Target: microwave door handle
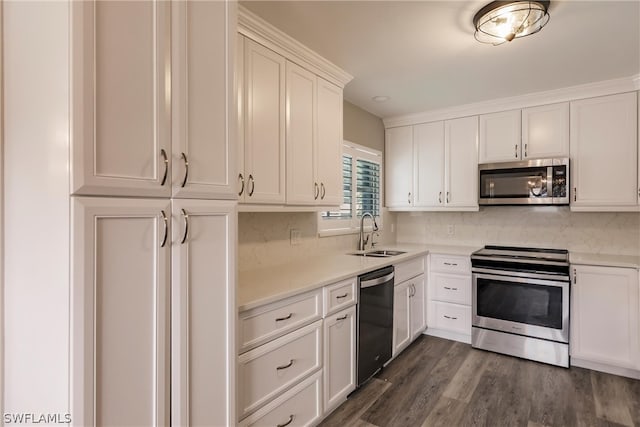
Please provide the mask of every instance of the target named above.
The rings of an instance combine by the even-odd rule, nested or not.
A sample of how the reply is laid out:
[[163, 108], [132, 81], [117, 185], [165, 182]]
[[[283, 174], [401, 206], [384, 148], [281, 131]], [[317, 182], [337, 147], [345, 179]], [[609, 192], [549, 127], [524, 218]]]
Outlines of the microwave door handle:
[[548, 166], [547, 169], [547, 177], [546, 181], [547, 191], [546, 197], [550, 199], [554, 198], [553, 197], [553, 166]]

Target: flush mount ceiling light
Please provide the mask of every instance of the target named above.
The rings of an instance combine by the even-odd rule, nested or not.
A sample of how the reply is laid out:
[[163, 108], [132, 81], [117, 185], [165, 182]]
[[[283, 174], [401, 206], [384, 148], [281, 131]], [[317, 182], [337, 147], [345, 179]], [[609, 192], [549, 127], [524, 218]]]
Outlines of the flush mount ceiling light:
[[477, 12], [473, 19], [475, 30], [474, 36], [479, 42], [499, 45], [505, 42], [509, 42], [516, 38], [524, 37], [538, 32], [546, 25], [549, 20], [548, 8], [551, 1], [492, 1]]

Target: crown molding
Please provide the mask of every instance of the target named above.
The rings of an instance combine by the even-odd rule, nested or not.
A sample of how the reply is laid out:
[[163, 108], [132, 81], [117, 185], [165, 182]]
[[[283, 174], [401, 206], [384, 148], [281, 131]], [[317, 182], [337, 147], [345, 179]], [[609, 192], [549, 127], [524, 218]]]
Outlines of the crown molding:
[[504, 98], [462, 105], [443, 109], [426, 111], [418, 113], [387, 118], [383, 119], [385, 129], [402, 126], [407, 126], [417, 124], [463, 117], [531, 107], [568, 101], [640, 90], [640, 73], [632, 76], [551, 90]]
[[243, 6], [238, 6], [238, 32], [243, 35], [276, 52], [291, 61], [342, 88], [353, 79], [353, 76], [323, 57], [253, 13]]

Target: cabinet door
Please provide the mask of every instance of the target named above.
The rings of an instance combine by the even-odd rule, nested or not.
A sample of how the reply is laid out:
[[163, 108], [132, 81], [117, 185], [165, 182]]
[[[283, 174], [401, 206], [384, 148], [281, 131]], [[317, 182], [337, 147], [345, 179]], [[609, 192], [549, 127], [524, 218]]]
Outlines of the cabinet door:
[[639, 331], [639, 286], [637, 269], [584, 266], [574, 266], [574, 283], [572, 287], [571, 326], [570, 340], [571, 356], [580, 359], [628, 368], [636, 369], [640, 368]]
[[445, 121], [445, 202], [447, 207], [458, 208], [467, 208], [478, 209], [478, 171], [477, 148], [478, 118], [475, 116]]
[[409, 343], [411, 338], [410, 327], [411, 322], [410, 315], [410, 282], [408, 281], [395, 286], [394, 291], [393, 324], [393, 355], [394, 357]]
[[242, 34], [237, 34], [235, 65], [236, 63], [234, 88], [235, 88], [237, 123], [236, 129], [237, 133], [236, 155], [237, 171], [238, 171], [236, 193], [240, 202], [244, 201], [247, 193], [247, 179], [248, 175], [245, 166], [245, 145], [244, 138], [245, 108], [245, 101], [244, 94], [245, 90], [244, 79], [244, 54], [245, 38]]
[[80, 1], [71, 3], [71, 110], [72, 170], [71, 193], [86, 195], [145, 196], [169, 196], [171, 183], [170, 168], [170, 108], [169, 73], [166, 65], [170, 58], [170, 3], [160, 1], [128, 2]]
[[385, 172], [386, 190], [385, 194], [387, 207], [407, 207], [412, 205], [413, 201], [413, 190], [412, 186], [413, 180], [413, 127], [410, 126], [386, 129], [385, 148], [385, 158], [386, 170]]
[[169, 306], [170, 206], [168, 200], [154, 200], [78, 197], [73, 199], [73, 276], [71, 300], [71, 349], [72, 353], [71, 406], [74, 422], [80, 425], [127, 425], [164, 426], [169, 424]]
[[510, 110], [512, 111], [501, 112], [490, 114], [480, 115], [479, 158], [479, 163], [487, 163], [517, 161], [521, 158], [520, 146], [521, 140], [521, 114], [520, 110]]
[[235, 340], [235, 249], [237, 222], [236, 202], [227, 201], [183, 200], [172, 200], [173, 222], [172, 273], [172, 359], [171, 416], [173, 425], [236, 425], [235, 394], [236, 349]]
[[244, 136], [245, 171], [246, 193], [245, 201], [249, 203], [285, 203], [285, 59], [272, 51], [248, 39], [245, 39], [244, 78], [245, 121]]
[[410, 288], [410, 306], [411, 328], [411, 341], [417, 338], [424, 330], [426, 326], [426, 306], [425, 283], [425, 275], [422, 275], [410, 280], [412, 291]]
[[314, 204], [319, 197], [320, 192], [319, 183], [314, 180], [314, 124], [315, 108], [316, 78], [314, 74], [292, 63], [287, 61], [286, 66], [286, 151], [287, 155], [286, 162], [286, 204]]
[[349, 393], [355, 389], [356, 373], [356, 306], [343, 310], [324, 319], [324, 409], [326, 413], [344, 401]]
[[236, 118], [234, 85], [234, 68], [236, 25], [236, 3], [232, 1], [209, 2], [191, 0], [172, 2], [172, 135], [173, 197], [220, 198], [236, 198], [236, 146], [235, 133]]
[[569, 103], [561, 103], [559, 104], [547, 105], [523, 109], [522, 114], [522, 159], [538, 158], [569, 157]]
[[414, 174], [415, 206], [426, 207], [436, 207], [444, 205], [444, 121], [418, 125], [414, 126]]
[[320, 194], [316, 203], [325, 206], [339, 206], [343, 200], [342, 160], [343, 128], [343, 93], [342, 89], [322, 79], [317, 76], [317, 91], [316, 100], [317, 104], [316, 127], [316, 147], [315, 151], [316, 161], [316, 178], [320, 187]]
[[612, 210], [616, 207], [636, 206], [638, 202], [637, 135], [637, 101], [636, 92], [576, 101], [571, 103], [571, 145], [573, 196], [572, 207], [589, 207]]

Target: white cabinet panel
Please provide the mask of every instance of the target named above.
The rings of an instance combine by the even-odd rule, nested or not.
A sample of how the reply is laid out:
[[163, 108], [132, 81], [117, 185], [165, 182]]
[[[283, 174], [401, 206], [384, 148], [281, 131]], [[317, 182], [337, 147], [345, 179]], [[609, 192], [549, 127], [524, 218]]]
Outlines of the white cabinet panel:
[[394, 357], [411, 341], [410, 326], [411, 322], [410, 315], [410, 284], [409, 281], [396, 285], [394, 289], [393, 325], [393, 355]]
[[559, 104], [546, 105], [529, 108], [522, 109], [522, 159], [541, 158], [569, 157], [569, 103], [561, 103]]
[[286, 167], [286, 204], [313, 204], [318, 199], [320, 192], [319, 183], [315, 181], [314, 160], [314, 124], [315, 108], [316, 78], [314, 74], [288, 61], [286, 65], [286, 150], [287, 154]]
[[342, 159], [343, 129], [343, 90], [317, 76], [316, 115], [316, 146], [315, 150], [316, 164], [316, 180], [320, 187], [320, 191], [317, 203], [324, 206], [339, 206], [343, 200]]
[[471, 307], [463, 305], [453, 304], [437, 301], [433, 301], [432, 308], [434, 311], [434, 327], [440, 329], [471, 336]]
[[245, 201], [249, 203], [285, 203], [285, 59], [272, 51], [250, 40], [245, 38], [243, 67], [244, 71], [244, 155]]
[[445, 159], [444, 130], [444, 122], [440, 121], [431, 123], [416, 125], [413, 130], [414, 142], [414, 156], [415, 160], [414, 171], [415, 206], [424, 206], [435, 207], [444, 205], [444, 179], [445, 173], [444, 169]]
[[236, 199], [236, 117], [233, 66], [235, 58], [236, 18], [236, 3], [232, 1], [205, 2], [201, 1], [177, 1], [172, 3], [172, 109], [172, 143], [173, 197]]
[[413, 205], [413, 127], [410, 126], [386, 129], [385, 150], [385, 173], [386, 189], [385, 194], [387, 207], [407, 207]]
[[329, 411], [342, 402], [350, 392], [354, 390], [356, 385], [356, 306], [347, 309], [325, 318], [324, 325], [324, 411]]
[[71, 71], [72, 75], [71, 112], [72, 170], [71, 193], [86, 195], [169, 196], [171, 183], [170, 168], [170, 112], [169, 69], [166, 65], [170, 57], [170, 3], [161, 1], [127, 2], [82, 1], [71, 3]]
[[426, 259], [423, 255], [410, 260], [399, 263], [394, 265], [395, 271], [395, 283], [399, 284], [417, 276], [424, 273], [425, 269], [425, 263]]
[[521, 137], [521, 110], [512, 110], [509, 111], [480, 115], [479, 120], [479, 127], [480, 131], [479, 138], [479, 163], [489, 163], [511, 161], [517, 161], [521, 159], [520, 151]]
[[235, 254], [237, 219], [236, 202], [193, 200], [173, 200], [172, 304], [172, 425], [235, 425], [235, 363], [236, 357], [235, 334]]
[[571, 102], [571, 165], [573, 192], [571, 206], [577, 208], [590, 208], [594, 210], [613, 210], [636, 209], [638, 204], [638, 152], [637, 123], [638, 117], [636, 92], [595, 98]]
[[75, 423], [82, 425], [169, 425], [169, 257], [170, 251], [169, 232], [170, 208], [168, 200], [151, 200], [87, 198], [78, 197], [73, 200], [73, 264], [71, 340], [72, 363], [71, 408]]
[[478, 120], [477, 116], [445, 121], [445, 195], [444, 199], [447, 207], [464, 208], [478, 208], [478, 167], [477, 148]]
[[472, 302], [471, 287], [471, 282], [469, 276], [459, 276], [450, 274], [433, 272], [431, 277], [434, 283], [432, 284], [433, 294], [433, 299], [441, 301], [466, 305], [470, 306]]
[[570, 343], [571, 357], [625, 368], [640, 369], [640, 354], [639, 341], [640, 337], [639, 312], [639, 290], [638, 271], [634, 269], [574, 265], [573, 269], [574, 273], [574, 283], [572, 287], [571, 326]]
[[325, 316], [341, 310], [349, 306], [357, 303], [358, 296], [357, 279], [356, 277], [331, 285], [323, 287], [324, 303], [324, 314]]
[[425, 276], [422, 275], [410, 280], [410, 287], [414, 288], [410, 295], [411, 336], [412, 341], [422, 333], [426, 326], [426, 301]]

